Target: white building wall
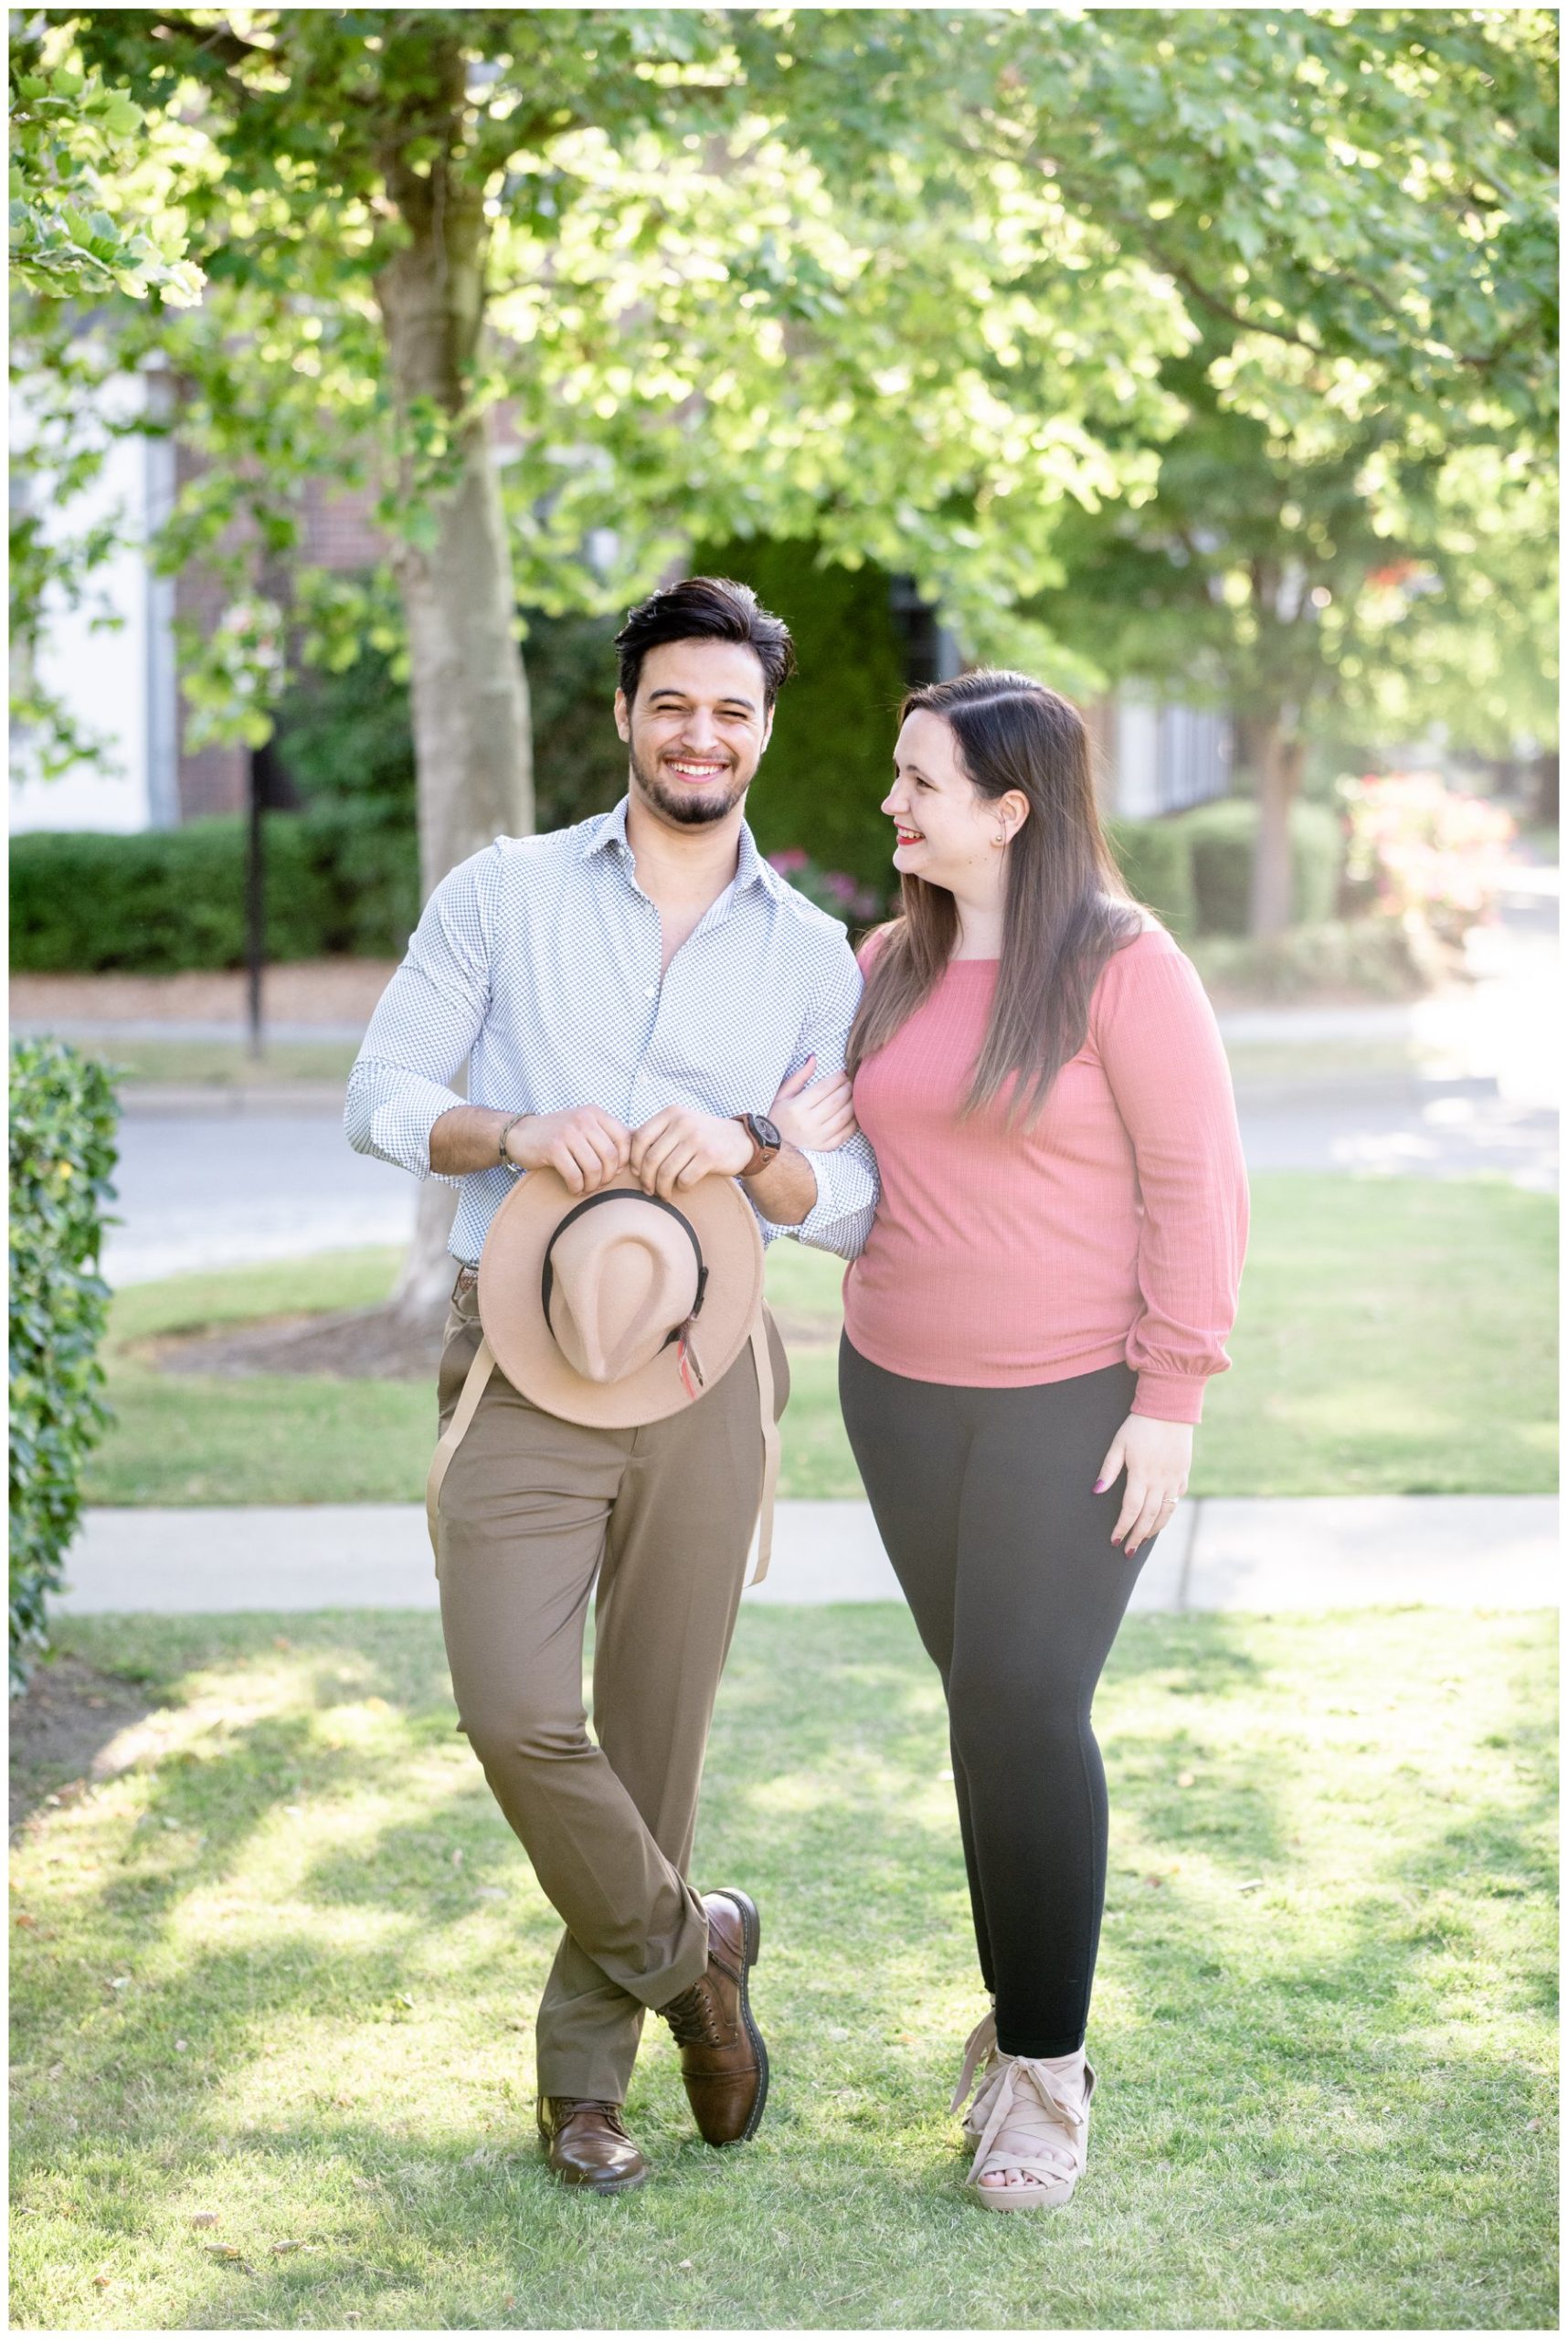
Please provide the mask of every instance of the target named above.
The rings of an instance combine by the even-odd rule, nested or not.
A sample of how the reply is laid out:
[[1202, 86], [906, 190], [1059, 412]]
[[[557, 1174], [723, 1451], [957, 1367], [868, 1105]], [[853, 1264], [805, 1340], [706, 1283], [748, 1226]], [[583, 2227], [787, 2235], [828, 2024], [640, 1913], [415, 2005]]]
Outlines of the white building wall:
[[1124, 691], [1117, 696], [1114, 810], [1123, 819], [1152, 818], [1160, 811], [1159, 779], [1160, 708], [1153, 703]]
[[[73, 609], [60, 602], [48, 612], [37, 652], [37, 682], [69, 706], [83, 732], [103, 742], [101, 752], [51, 780], [36, 775], [26, 733], [12, 738], [8, 828], [132, 831], [169, 823], [178, 815], [171, 591], [151, 574], [142, 548], [150, 519], [164, 495], [174, 456], [171, 443], [136, 435], [114, 439], [97, 478], [50, 521], [63, 537], [114, 517], [122, 541], [91, 579], [80, 607]], [[119, 420], [139, 410], [158, 387], [143, 376], [113, 377], [102, 393], [105, 414]], [[19, 437], [27, 428], [25, 396], [13, 425]]]

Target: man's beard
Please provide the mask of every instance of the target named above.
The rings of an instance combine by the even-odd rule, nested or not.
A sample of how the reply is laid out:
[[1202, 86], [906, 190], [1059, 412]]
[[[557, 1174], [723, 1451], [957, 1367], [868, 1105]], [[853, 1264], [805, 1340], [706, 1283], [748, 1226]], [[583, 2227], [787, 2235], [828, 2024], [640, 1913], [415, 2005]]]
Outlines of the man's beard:
[[634, 750], [629, 751], [631, 778], [649, 802], [673, 822], [686, 826], [712, 825], [726, 817], [747, 794], [753, 773], [736, 782], [726, 795], [719, 796], [695, 790], [671, 788], [643, 768]]

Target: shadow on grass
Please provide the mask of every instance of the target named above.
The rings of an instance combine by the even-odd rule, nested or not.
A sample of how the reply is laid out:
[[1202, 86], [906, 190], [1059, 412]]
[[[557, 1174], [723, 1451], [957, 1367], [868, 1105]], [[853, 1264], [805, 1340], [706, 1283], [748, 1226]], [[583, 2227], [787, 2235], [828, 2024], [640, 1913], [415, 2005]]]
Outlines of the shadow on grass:
[[[202, 2260], [171, 2278], [165, 2324], [407, 2323], [449, 2276], [454, 2321], [497, 2315], [486, 2270], [514, 2270], [511, 2322], [615, 2322], [623, 2297], [666, 2327], [690, 2327], [679, 2286], [650, 2297], [646, 2267], [690, 2217], [735, 2265], [754, 2260], [758, 2303], [805, 2324], [964, 2320], [988, 2263], [1003, 2287], [982, 2291], [1001, 2323], [1097, 2320], [1094, 2290], [1039, 2295], [1038, 2252], [1128, 2230], [1160, 2234], [1188, 2280], [1165, 2301], [1171, 2320], [1225, 2321], [1226, 2282], [1253, 2280], [1264, 2321], [1290, 2322], [1292, 2291], [1266, 2290], [1287, 2243], [1308, 2307], [1334, 2293], [1378, 2217], [1391, 2322], [1409, 2323], [1451, 2276], [1487, 2323], [1537, 2314], [1550, 2285], [1548, 2172], [1521, 2133], [1521, 2089], [1539, 2082], [1497, 2023], [1551, 2003], [1551, 1944], [1537, 1918], [1552, 1879], [1549, 1723], [1471, 1730], [1461, 1750], [1485, 1765], [1452, 1810], [1436, 1778], [1387, 1776], [1388, 1829], [1368, 1835], [1383, 1774], [1361, 1768], [1359, 1807], [1343, 1803], [1362, 1756], [1319, 1762], [1292, 1732], [1350, 1692], [1292, 1684], [1290, 1635], [1246, 1619], [1130, 1619], [1111, 1661], [1100, 1717], [1113, 1802], [1110, 1910], [1096, 2020], [1097, 2186], [1044, 2242], [965, 2215], [943, 2109], [963, 2027], [980, 2008], [939, 1688], [903, 1612], [754, 1613], [743, 1625], [716, 1717], [694, 1875], [756, 1889], [766, 1929], [756, 1996], [775, 2058], [775, 2092], [758, 2147], [731, 2159], [695, 2143], [669, 2045], [655, 2025], [628, 2107], [661, 2181], [628, 2202], [584, 2204], [552, 2186], [532, 2144], [524, 2036], [557, 1928], [459, 1739], [432, 1619], [382, 1620], [359, 1648], [351, 1619], [230, 1620], [173, 1633], [165, 1677], [241, 1705], [249, 1674], [302, 1660], [302, 1709], [262, 1714], [162, 1759], [131, 1857], [170, 1819], [209, 1838], [140, 1880], [112, 1873], [80, 1903], [72, 1953], [18, 1991], [19, 2178], [57, 2181], [65, 2104], [90, 2127], [92, 2214], [130, 2245], [150, 2188], [122, 2184], [129, 2164], [152, 2169], [152, 2198], [174, 2198], [224, 2154], [238, 2195], [310, 2186], [313, 2249], [247, 2279]], [[248, 1847], [291, 1798], [363, 1815], [354, 1832], [302, 1853], [274, 1928], [231, 1946], [189, 1932], [202, 1895], [244, 1891]], [[932, 2281], [971, 2266], [969, 2298], [910, 2315], [897, 2247], [869, 2240], [862, 2210], [939, 2252]], [[1348, 1811], [1352, 1865], [1295, 1841], [1312, 1799]], [[323, 1744], [321, 1725], [378, 1697], [394, 1709], [376, 1744]], [[1430, 1699], [1419, 1622], [1395, 1640], [1414, 1701]], [[1532, 1652], [1497, 1694], [1518, 1713], [1540, 1712]], [[1331, 2321], [1376, 2319], [1376, 2272]], [[39, 2076], [60, 2051], [70, 2057], [63, 2105]], [[370, 1942], [347, 1936], [343, 1919], [383, 1920]]]
[[64, 1654], [37, 1666], [25, 1693], [11, 1701], [9, 1717], [10, 1770], [9, 1818], [14, 1830], [52, 1795], [58, 1802], [64, 1790], [111, 1773], [113, 1742], [149, 1716], [152, 1703], [140, 1684]]

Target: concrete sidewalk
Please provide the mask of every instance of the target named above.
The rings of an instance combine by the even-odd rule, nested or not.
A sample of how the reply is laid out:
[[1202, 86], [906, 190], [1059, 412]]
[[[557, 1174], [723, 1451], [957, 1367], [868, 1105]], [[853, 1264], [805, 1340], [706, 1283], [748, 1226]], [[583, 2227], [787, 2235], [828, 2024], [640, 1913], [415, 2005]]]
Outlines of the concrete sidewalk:
[[[1554, 1497], [1422, 1496], [1192, 1500], [1184, 1505], [1145, 1561], [1132, 1608], [1158, 1612], [1319, 1610], [1398, 1604], [1495, 1609], [1556, 1607], [1559, 1599], [1558, 1505]], [[64, 1613], [292, 1611], [345, 1608], [434, 1608], [438, 1595], [421, 1508], [413, 1505], [89, 1510], [67, 1566], [68, 1590], [56, 1603]], [[791, 1501], [779, 1504], [771, 1572], [751, 1599], [779, 1604], [897, 1600], [902, 1596], [863, 1501]]]

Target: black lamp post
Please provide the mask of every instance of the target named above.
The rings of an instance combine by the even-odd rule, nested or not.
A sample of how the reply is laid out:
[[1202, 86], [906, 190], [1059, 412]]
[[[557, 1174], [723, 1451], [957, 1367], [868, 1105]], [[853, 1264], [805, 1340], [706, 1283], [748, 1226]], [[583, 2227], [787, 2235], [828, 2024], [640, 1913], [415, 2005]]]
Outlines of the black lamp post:
[[246, 902], [246, 947], [249, 1053], [259, 1060], [264, 1053], [263, 1008], [263, 972], [265, 955], [265, 860], [263, 816], [266, 788], [264, 760], [267, 749], [251, 750], [249, 760], [248, 810], [249, 817], [245, 882]]
[[248, 834], [245, 879], [248, 1049], [252, 1059], [264, 1054], [263, 976], [266, 959], [267, 906], [264, 813], [270, 810], [293, 809], [298, 800], [285, 768], [270, 742], [249, 752], [248, 777]]

